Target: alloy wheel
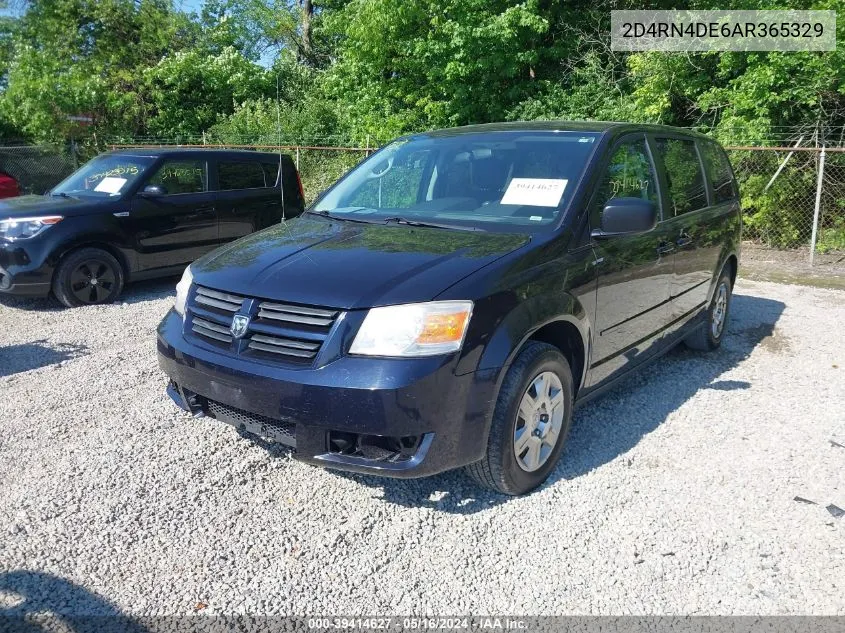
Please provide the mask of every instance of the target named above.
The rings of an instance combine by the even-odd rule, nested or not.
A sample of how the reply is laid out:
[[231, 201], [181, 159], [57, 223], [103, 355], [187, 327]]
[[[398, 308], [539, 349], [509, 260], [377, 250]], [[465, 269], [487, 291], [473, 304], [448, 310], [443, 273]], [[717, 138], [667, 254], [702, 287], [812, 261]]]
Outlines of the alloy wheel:
[[728, 301], [728, 289], [726, 283], [721, 283], [717, 289], [712, 312], [711, 325], [711, 331], [714, 338], [718, 339], [722, 332], [726, 321]]
[[535, 472], [547, 462], [557, 443], [561, 432], [565, 411], [565, 404], [562, 384], [558, 376], [553, 372], [545, 371], [536, 376], [529, 385], [521, 400], [514, 429], [513, 448], [517, 463], [525, 472]]

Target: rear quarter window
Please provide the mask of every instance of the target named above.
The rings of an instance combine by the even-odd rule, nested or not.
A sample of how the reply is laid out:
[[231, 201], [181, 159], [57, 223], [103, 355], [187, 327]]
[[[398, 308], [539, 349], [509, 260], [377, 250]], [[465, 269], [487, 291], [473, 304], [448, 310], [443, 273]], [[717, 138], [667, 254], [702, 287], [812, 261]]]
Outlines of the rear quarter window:
[[699, 144], [707, 175], [714, 193], [714, 203], [718, 204], [734, 200], [739, 196], [728, 158], [725, 153], [715, 142], [707, 141]]
[[220, 190], [233, 190], [262, 188], [268, 186], [266, 174], [261, 163], [250, 161], [242, 161], [222, 162], [218, 162], [218, 181]]

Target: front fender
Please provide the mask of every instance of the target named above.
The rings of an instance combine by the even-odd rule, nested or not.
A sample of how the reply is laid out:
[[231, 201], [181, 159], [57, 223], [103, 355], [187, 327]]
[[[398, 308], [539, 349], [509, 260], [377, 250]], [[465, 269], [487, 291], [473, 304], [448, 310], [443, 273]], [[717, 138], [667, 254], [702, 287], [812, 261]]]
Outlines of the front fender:
[[68, 253], [79, 248], [91, 246], [105, 248], [121, 260], [127, 272], [131, 274], [136, 269], [135, 254], [129, 235], [114, 218], [104, 218], [100, 216], [87, 216], [80, 218], [76, 218], [72, 230], [57, 237], [49, 258], [50, 265], [55, 267], [62, 258]]
[[[578, 298], [568, 292], [556, 295], [543, 295], [531, 297], [518, 303], [505, 317], [491, 336], [478, 363], [478, 370], [501, 368], [503, 373], [512, 362], [526, 341], [542, 328], [552, 323], [561, 322], [569, 323], [578, 330], [584, 351], [589, 353], [592, 328], [591, 321], [587, 311]], [[574, 376], [576, 381], [584, 377]]]

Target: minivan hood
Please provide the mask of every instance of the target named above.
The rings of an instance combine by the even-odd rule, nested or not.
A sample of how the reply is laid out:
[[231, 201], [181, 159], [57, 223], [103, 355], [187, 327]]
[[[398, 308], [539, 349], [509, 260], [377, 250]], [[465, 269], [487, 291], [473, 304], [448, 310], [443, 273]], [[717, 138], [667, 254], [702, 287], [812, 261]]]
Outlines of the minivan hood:
[[83, 215], [94, 212], [105, 202], [114, 202], [115, 198], [93, 199], [67, 198], [59, 196], [39, 195], [27, 195], [0, 200], [0, 219], [32, 216], [37, 215], [60, 215], [64, 216]]
[[456, 230], [333, 221], [310, 214], [251, 235], [213, 251], [191, 265], [196, 284], [238, 294], [295, 303], [350, 309], [430, 300], [461, 279], [530, 241], [529, 235], [460, 231]]

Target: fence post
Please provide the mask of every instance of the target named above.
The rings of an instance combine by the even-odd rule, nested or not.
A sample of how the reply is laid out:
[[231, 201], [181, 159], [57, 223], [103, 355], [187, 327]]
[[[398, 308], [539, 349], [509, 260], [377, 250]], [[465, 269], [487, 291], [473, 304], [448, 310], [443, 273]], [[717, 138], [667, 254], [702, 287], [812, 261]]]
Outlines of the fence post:
[[298, 172], [300, 168], [300, 148], [298, 145], [296, 148], [296, 154], [295, 156], [296, 168]]
[[818, 227], [820, 215], [821, 197], [822, 193], [824, 169], [826, 153], [826, 148], [824, 145], [821, 152], [819, 164], [814, 212], [810, 249], [810, 256], [809, 261], [811, 266], [813, 266], [818, 233]]
[[367, 134], [366, 141], [366, 147], [365, 156], [369, 157], [370, 149], [370, 134]]
[[[782, 171], [795, 152], [794, 151], [790, 151], [777, 169], [772, 177], [763, 190], [764, 194], [771, 187]], [[802, 135], [795, 144], [794, 147], [796, 148], [800, 147], [800, 144], [803, 140], [804, 136]]]

